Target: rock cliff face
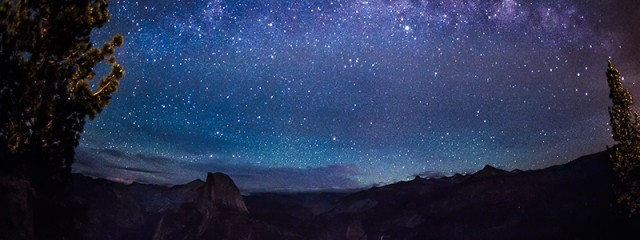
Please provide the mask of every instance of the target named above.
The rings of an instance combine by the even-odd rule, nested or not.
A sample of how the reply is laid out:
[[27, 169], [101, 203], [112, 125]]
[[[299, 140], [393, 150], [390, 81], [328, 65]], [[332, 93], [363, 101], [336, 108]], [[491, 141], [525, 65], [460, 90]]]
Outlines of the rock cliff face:
[[218, 173], [208, 173], [206, 181], [199, 191], [199, 195], [198, 204], [201, 209], [209, 209], [213, 207], [220, 206], [228, 207], [240, 211], [238, 212], [248, 213], [247, 208], [238, 188], [229, 176], [225, 174], [216, 172]]
[[263, 223], [252, 221], [248, 215], [248, 211], [242, 196], [238, 188], [228, 175], [221, 173], [208, 173], [206, 182], [197, 188], [198, 196], [194, 202], [186, 202], [177, 208], [168, 210], [164, 212], [153, 235], [153, 239], [157, 240], [186, 239], [184, 240], [197, 239], [209, 239], [230, 238], [253, 239], [253, 236], [271, 236], [275, 238], [279, 238], [279, 232], [275, 228]]

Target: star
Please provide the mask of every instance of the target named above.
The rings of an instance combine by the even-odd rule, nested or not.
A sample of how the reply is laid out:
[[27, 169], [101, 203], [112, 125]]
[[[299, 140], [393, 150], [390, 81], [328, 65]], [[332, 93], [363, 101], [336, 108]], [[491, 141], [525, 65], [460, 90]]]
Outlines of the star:
[[[205, 171], [223, 171], [238, 179], [241, 188], [315, 189], [328, 186], [309, 180], [308, 176], [334, 179], [337, 188], [361, 187], [407, 179], [425, 172], [437, 172], [447, 175], [477, 170], [488, 164], [507, 169], [534, 169], [560, 164], [611, 145], [607, 108], [610, 104], [604, 71], [608, 60], [613, 59], [626, 76], [633, 93], [640, 93], [636, 86], [640, 37], [631, 29], [638, 29], [638, 4], [620, 0], [588, 3], [576, 0], [528, 2], [512, 0], [486, 2], [479, 0], [319, 1], [207, 0], [183, 1], [120, 0], [110, 3], [111, 21], [103, 28], [92, 33], [92, 40], [97, 44], [120, 32], [125, 36], [125, 44], [117, 53], [118, 59], [128, 72], [110, 106], [94, 121], [88, 123], [79, 149], [80, 155], [103, 160], [95, 164], [105, 167], [91, 173], [104, 176], [120, 174], [107, 166], [125, 166], [163, 173], [151, 176], [141, 174], [135, 180], [169, 184], [183, 183], [205, 175]], [[272, 180], [284, 178], [293, 179], [284, 183]]]

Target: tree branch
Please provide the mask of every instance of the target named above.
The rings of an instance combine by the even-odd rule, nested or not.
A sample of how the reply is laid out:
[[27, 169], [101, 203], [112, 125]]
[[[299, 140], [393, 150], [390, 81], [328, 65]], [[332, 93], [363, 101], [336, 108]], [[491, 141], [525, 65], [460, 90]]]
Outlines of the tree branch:
[[95, 96], [99, 94], [111, 84], [112, 83], [111, 81], [109, 82], [104, 86], [94, 93], [92, 96]]

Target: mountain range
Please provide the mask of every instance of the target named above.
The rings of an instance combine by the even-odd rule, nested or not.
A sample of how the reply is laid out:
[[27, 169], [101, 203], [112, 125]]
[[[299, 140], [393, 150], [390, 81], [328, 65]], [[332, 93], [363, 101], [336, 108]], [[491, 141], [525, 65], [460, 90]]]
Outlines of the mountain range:
[[[60, 234], [69, 239], [313, 239], [640, 239], [640, 219], [627, 217], [616, 203], [612, 185], [616, 183], [608, 152], [604, 151], [579, 158], [566, 164], [539, 170], [519, 171], [507, 171], [488, 166], [473, 174], [434, 178], [417, 177], [411, 180], [354, 192], [266, 193], [253, 193], [243, 196], [230, 177], [222, 173], [208, 173], [205, 181], [198, 180], [171, 187], [136, 183], [126, 184], [74, 174], [58, 206], [65, 214], [63, 220], [49, 224], [60, 230]], [[38, 210], [33, 207], [34, 194], [27, 181], [18, 177], [2, 176], [0, 182], [0, 239], [37, 239]]]

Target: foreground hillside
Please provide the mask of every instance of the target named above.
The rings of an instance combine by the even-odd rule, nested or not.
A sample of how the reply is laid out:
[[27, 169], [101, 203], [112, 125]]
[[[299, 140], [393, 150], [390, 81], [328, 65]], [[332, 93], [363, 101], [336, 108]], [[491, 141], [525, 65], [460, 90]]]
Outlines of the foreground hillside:
[[[222, 173], [209, 173], [205, 182], [198, 180], [186, 184], [171, 187], [137, 184], [128, 185], [76, 175], [67, 190], [67, 199], [62, 200], [66, 218], [50, 225], [62, 228], [71, 239], [387, 239], [640, 239], [640, 220], [625, 218], [616, 207], [611, 187], [614, 179], [607, 153], [602, 152], [580, 158], [567, 164], [534, 171], [517, 171], [509, 172], [488, 166], [476, 173], [435, 179], [416, 178], [412, 180], [352, 193], [255, 193], [244, 197], [230, 178]], [[2, 177], [0, 181], [0, 239], [28, 239], [33, 237], [33, 215], [37, 213], [30, 204], [29, 183], [17, 177]]]
[[[282, 199], [295, 198], [295, 195], [284, 195], [266, 194], [246, 197], [250, 212], [262, 221], [271, 221], [283, 229], [327, 239], [640, 239], [640, 223], [637, 218], [633, 221], [621, 215], [616, 207], [611, 187], [614, 179], [607, 152], [602, 152], [580, 158], [564, 165], [533, 171], [517, 171], [509, 172], [488, 166], [471, 175], [434, 179], [417, 178], [413, 180], [370, 189], [340, 197], [336, 200], [331, 209], [310, 216], [300, 214], [304, 209], [313, 210], [318, 204], [299, 201], [297, 210], [293, 211], [291, 205], [281, 205]], [[312, 229], [301, 224], [314, 221], [320, 228]], [[286, 212], [291, 214], [274, 219], [272, 212]]]

